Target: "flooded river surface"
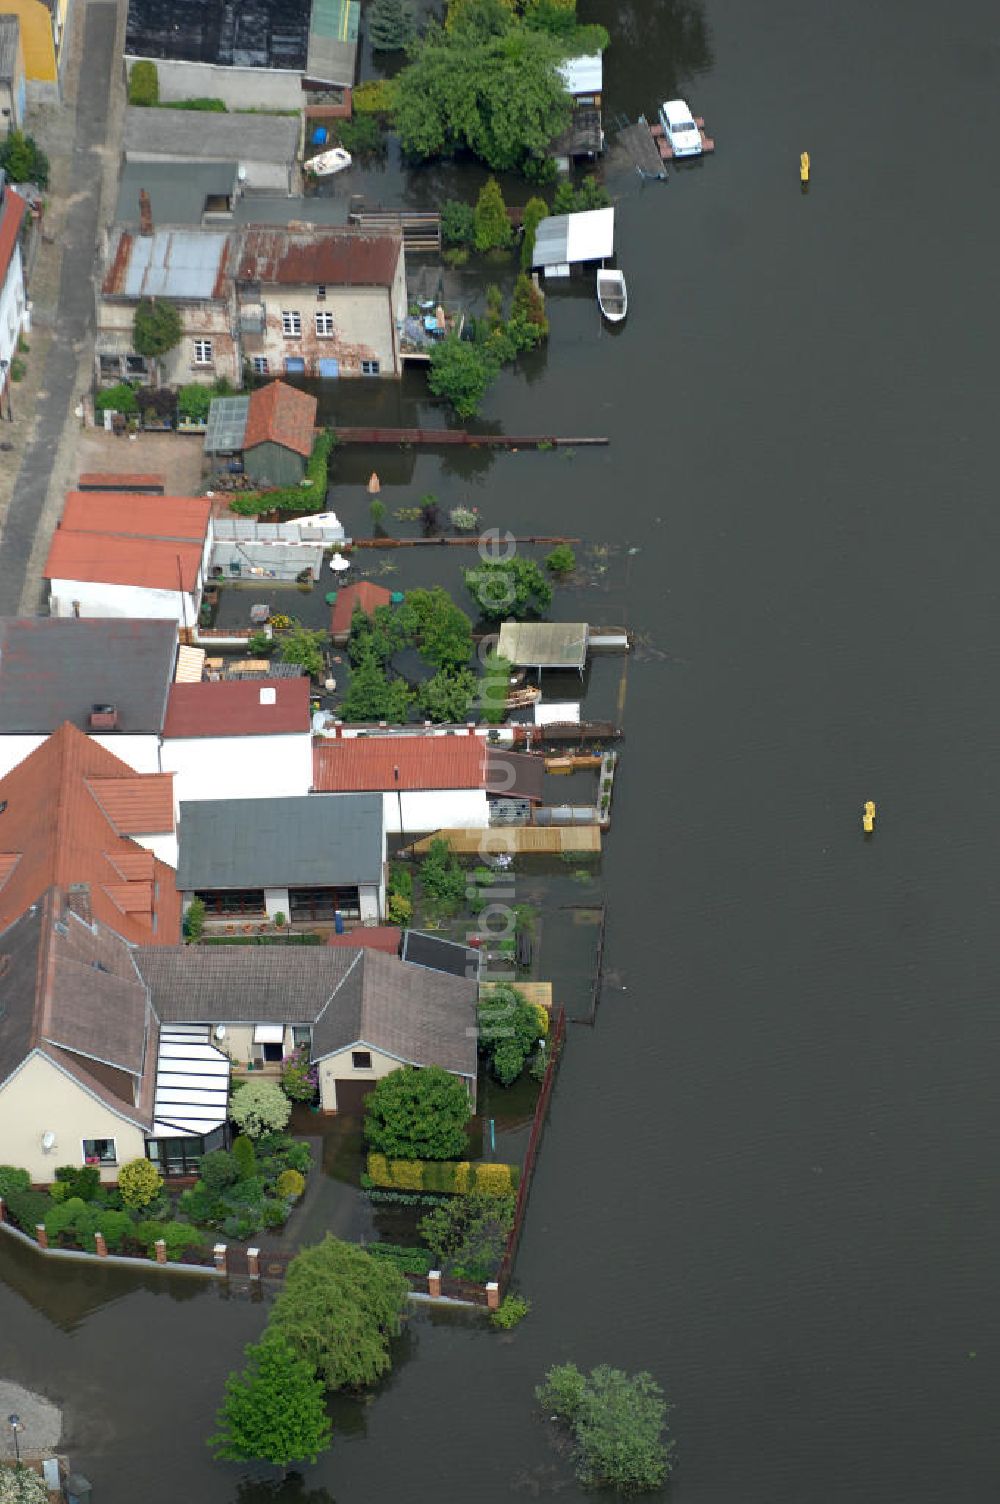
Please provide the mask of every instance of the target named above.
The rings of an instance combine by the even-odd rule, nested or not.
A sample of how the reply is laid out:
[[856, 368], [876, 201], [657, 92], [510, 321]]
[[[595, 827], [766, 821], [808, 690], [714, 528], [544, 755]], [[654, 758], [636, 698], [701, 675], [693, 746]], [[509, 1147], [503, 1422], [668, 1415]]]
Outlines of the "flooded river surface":
[[[608, 160], [631, 312], [620, 336], [602, 329], [589, 291], [550, 296], [551, 345], [530, 369], [502, 376], [483, 415], [511, 432], [607, 433], [608, 450], [415, 460], [382, 492], [390, 510], [432, 491], [514, 531], [569, 533], [616, 548], [606, 587], [580, 599], [591, 620], [627, 620], [646, 645], [629, 667], [624, 754], [604, 872], [610, 898], [606, 987], [596, 1030], [573, 1029], [554, 1101], [517, 1270], [533, 1314], [510, 1338], [418, 1313], [391, 1382], [370, 1404], [338, 1408], [339, 1435], [326, 1459], [274, 1495], [239, 1467], [212, 1465], [204, 1445], [225, 1378], [267, 1311], [198, 1280], [45, 1269], [29, 1253], [0, 1248], [2, 1369], [65, 1408], [73, 1463], [93, 1480], [98, 1504], [412, 1501], [416, 1504], [580, 1496], [533, 1409], [532, 1388], [548, 1364], [565, 1359], [651, 1369], [675, 1403], [675, 1504], [982, 1504], [996, 1497], [998, 1126], [998, 608], [996, 198], [984, 158], [1000, 133], [1000, 32], [988, 0], [840, 0], [639, 1], [589, 9], [611, 29], [605, 104], [635, 117], [677, 84], [707, 121], [718, 156], [657, 185]], [[385, 407], [435, 421], [411, 381]], [[349, 527], [368, 515], [358, 484], [336, 498]], [[862, 841], [860, 806], [878, 800], [878, 833]], [[799, 194], [798, 152], [812, 152], [812, 191]]]

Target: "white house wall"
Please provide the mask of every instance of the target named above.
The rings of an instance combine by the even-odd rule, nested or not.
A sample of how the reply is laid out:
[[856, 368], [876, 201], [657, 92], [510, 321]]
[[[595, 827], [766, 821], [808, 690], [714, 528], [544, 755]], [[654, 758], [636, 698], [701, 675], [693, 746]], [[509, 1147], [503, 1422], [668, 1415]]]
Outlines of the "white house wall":
[[[388, 792], [383, 794], [384, 821], [387, 831], [396, 834], [422, 834], [445, 828], [464, 829], [488, 828], [489, 822], [489, 810], [486, 792], [480, 789], [460, 789], [454, 790], [414, 791], [400, 793]], [[402, 810], [402, 828], [400, 822], [400, 806]]]
[[[197, 622], [197, 597], [201, 591], [191, 594], [170, 590], [151, 589], [134, 586], [56, 578], [50, 581], [50, 615], [69, 619], [78, 614], [82, 618], [148, 618], [175, 620], [179, 625], [194, 626]], [[80, 606], [78, 612], [74, 610], [74, 601]]]
[[[364, 1042], [355, 1048], [368, 1049], [371, 1056], [371, 1068], [355, 1069], [353, 1065], [353, 1047], [342, 1050], [322, 1060], [319, 1064], [320, 1105], [324, 1112], [336, 1112], [338, 1108], [336, 1089], [336, 1079], [355, 1081], [376, 1081], [409, 1063], [374, 1049]], [[465, 1077], [459, 1077], [468, 1087], [473, 1105], [475, 1107], [475, 1082]]]
[[160, 754], [162, 771], [174, 773], [174, 798], [177, 805], [185, 801], [232, 798], [274, 798], [305, 795], [310, 791], [313, 775], [311, 734], [306, 731], [272, 736], [208, 737], [164, 739]]
[[16, 244], [0, 296], [0, 357], [8, 367], [16, 351], [25, 317], [26, 302], [24, 288], [20, 246]]
[[[83, 1166], [82, 1139], [112, 1138], [116, 1141], [117, 1166], [100, 1167], [103, 1182], [116, 1182], [120, 1165], [145, 1155], [145, 1136], [141, 1129], [120, 1116], [38, 1053], [31, 1056], [0, 1091], [0, 1142], [5, 1162], [27, 1169], [35, 1182], [46, 1183], [54, 1180], [55, 1167], [68, 1164]], [[41, 1145], [42, 1134], [54, 1133], [56, 1145], [47, 1155]]]

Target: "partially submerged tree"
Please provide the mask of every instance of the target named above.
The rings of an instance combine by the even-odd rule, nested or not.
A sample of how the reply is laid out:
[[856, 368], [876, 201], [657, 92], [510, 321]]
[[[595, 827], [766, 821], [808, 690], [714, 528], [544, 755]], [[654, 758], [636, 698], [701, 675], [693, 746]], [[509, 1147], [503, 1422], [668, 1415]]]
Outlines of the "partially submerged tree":
[[539, 1041], [547, 1032], [547, 1017], [543, 1009], [529, 1002], [519, 990], [506, 984], [497, 983], [478, 1005], [479, 1049], [491, 1073], [505, 1086], [517, 1079]]
[[509, 247], [512, 241], [513, 232], [499, 184], [494, 177], [490, 177], [480, 190], [474, 212], [474, 242], [477, 251], [482, 252]]
[[376, 1259], [362, 1249], [327, 1235], [323, 1242], [303, 1250], [292, 1261], [272, 1312], [268, 1330], [284, 1337], [319, 1375], [327, 1390], [357, 1389], [373, 1384], [391, 1368], [390, 1341], [399, 1331], [408, 1293], [407, 1281], [387, 1259]]
[[476, 416], [484, 398], [498, 371], [499, 363], [493, 354], [483, 346], [463, 341], [452, 335], [434, 345], [431, 352], [428, 385], [434, 395], [446, 398], [460, 418], [466, 419]]
[[246, 1349], [247, 1366], [242, 1373], [232, 1373], [227, 1380], [225, 1399], [217, 1417], [218, 1431], [208, 1440], [217, 1459], [236, 1461], [266, 1461], [282, 1468], [296, 1462], [314, 1462], [330, 1444], [332, 1429], [325, 1407], [324, 1390], [309, 1362], [295, 1351], [281, 1334], [265, 1334], [263, 1341]]
[[506, 560], [483, 560], [476, 566], [464, 571], [465, 583], [482, 615], [491, 619], [523, 618], [531, 614], [539, 615], [550, 606], [552, 598], [552, 586], [534, 560], [515, 556]]
[[452, 1277], [482, 1282], [495, 1277], [514, 1223], [515, 1196], [473, 1192], [455, 1197], [421, 1218], [420, 1232], [444, 1273]]
[[368, 32], [373, 51], [393, 51], [405, 49], [412, 40], [416, 30], [415, 13], [412, 5], [406, 0], [375, 0], [368, 13]]
[[299, 666], [312, 678], [318, 678], [324, 667], [324, 655], [323, 650], [327, 639], [323, 632], [306, 629], [298, 623], [293, 623], [292, 627], [280, 635], [278, 652], [281, 661]]
[[417, 1160], [447, 1160], [462, 1158], [467, 1151], [466, 1125], [471, 1115], [469, 1095], [462, 1080], [436, 1065], [422, 1069], [403, 1067], [381, 1078], [366, 1100], [365, 1133], [371, 1147], [392, 1159]]
[[531, 269], [535, 238], [538, 226], [542, 220], [549, 216], [549, 210], [545, 200], [538, 196], [532, 196], [524, 208], [522, 219], [523, 236], [521, 246], [521, 268], [528, 273]]
[[544, 1411], [571, 1431], [574, 1440], [577, 1476], [584, 1486], [613, 1489], [627, 1495], [659, 1488], [669, 1474], [674, 1443], [663, 1439], [668, 1410], [661, 1388], [646, 1371], [632, 1376], [603, 1364], [585, 1375], [571, 1363], [552, 1367], [535, 1394]]

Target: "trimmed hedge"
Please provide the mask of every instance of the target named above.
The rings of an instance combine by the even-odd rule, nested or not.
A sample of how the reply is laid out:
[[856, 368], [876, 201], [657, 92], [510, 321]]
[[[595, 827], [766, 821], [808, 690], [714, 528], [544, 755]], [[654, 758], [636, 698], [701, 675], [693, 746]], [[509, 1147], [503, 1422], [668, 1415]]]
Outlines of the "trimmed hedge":
[[519, 1185], [520, 1169], [515, 1165], [445, 1161], [441, 1162], [390, 1160], [383, 1154], [373, 1151], [367, 1156], [367, 1174], [373, 1186], [404, 1191], [418, 1191], [458, 1194], [480, 1192], [496, 1195], [513, 1194]]
[[272, 511], [319, 512], [325, 508], [328, 480], [328, 462], [335, 440], [331, 433], [322, 431], [317, 438], [306, 466], [305, 481], [301, 486], [280, 488], [256, 493], [239, 493], [228, 499], [229, 511], [241, 515], [252, 516]]
[[401, 1273], [425, 1276], [434, 1265], [433, 1257], [426, 1248], [404, 1246], [387, 1243], [375, 1243], [364, 1245], [368, 1253], [392, 1263]]
[[138, 1224], [135, 1234], [139, 1240], [145, 1244], [147, 1253], [150, 1258], [155, 1258], [155, 1244], [160, 1238], [165, 1242], [168, 1261], [179, 1261], [185, 1252], [194, 1248], [205, 1248], [206, 1240], [203, 1231], [190, 1225], [175, 1221], [144, 1220]]
[[0, 1197], [7, 1198], [13, 1193], [28, 1191], [31, 1187], [31, 1179], [28, 1171], [22, 1168], [6, 1165], [0, 1165]]
[[148, 60], [140, 60], [133, 64], [128, 81], [128, 103], [134, 106], [149, 107], [159, 105], [159, 89], [158, 72], [155, 62]]
[[44, 1222], [47, 1214], [53, 1204], [49, 1197], [44, 1192], [33, 1190], [12, 1190], [5, 1200], [6, 1206], [12, 1220], [20, 1229], [31, 1237], [35, 1237], [37, 1225]]
[[197, 97], [179, 101], [164, 101], [161, 107], [170, 109], [220, 113], [228, 112], [226, 103], [221, 98], [207, 97]]

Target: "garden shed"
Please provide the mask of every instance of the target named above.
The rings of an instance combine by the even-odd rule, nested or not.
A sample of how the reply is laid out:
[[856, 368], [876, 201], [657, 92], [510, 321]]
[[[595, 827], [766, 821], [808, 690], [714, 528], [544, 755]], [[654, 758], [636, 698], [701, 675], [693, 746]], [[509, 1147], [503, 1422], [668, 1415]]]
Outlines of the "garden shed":
[[543, 669], [576, 669], [582, 674], [587, 660], [589, 629], [587, 624], [558, 622], [532, 623], [510, 621], [501, 624], [498, 648], [499, 655], [516, 667]]
[[219, 468], [237, 468], [240, 461], [246, 475], [261, 486], [285, 487], [298, 485], [303, 479], [314, 441], [317, 399], [278, 380], [245, 396], [215, 398], [210, 405], [204, 448]]

